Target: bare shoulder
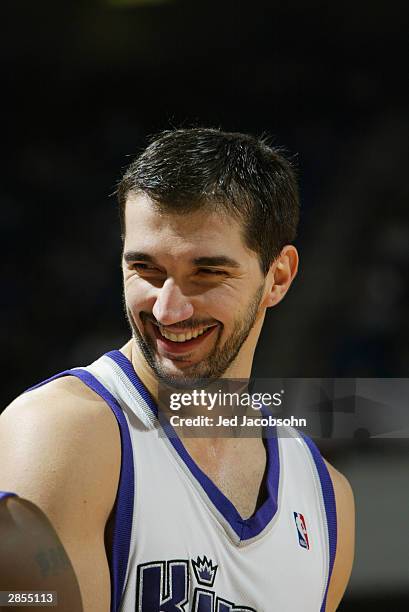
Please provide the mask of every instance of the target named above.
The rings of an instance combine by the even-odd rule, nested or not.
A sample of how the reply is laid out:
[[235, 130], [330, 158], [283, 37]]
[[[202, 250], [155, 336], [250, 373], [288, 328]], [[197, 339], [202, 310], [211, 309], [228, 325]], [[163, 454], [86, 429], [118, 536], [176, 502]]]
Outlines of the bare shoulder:
[[54, 381], [20, 396], [0, 415], [0, 489], [12, 492], [36, 505], [49, 520], [68, 555], [78, 579], [85, 612], [109, 610], [110, 594], [110, 577], [104, 542], [104, 530], [115, 501], [118, 487], [121, 457], [120, 436], [115, 417], [110, 409], [101, 398], [75, 377], [65, 377]]
[[64, 411], [63, 415], [66, 416], [66, 408], [70, 409], [77, 415], [85, 415], [85, 411], [80, 409], [84, 406], [90, 410], [95, 409], [103, 403], [102, 398], [75, 376], [65, 376], [51, 381], [39, 387], [20, 395], [5, 409], [0, 418], [8, 417], [13, 415], [13, 418], [18, 418], [20, 412], [28, 409], [33, 415], [39, 416], [46, 411], [52, 419], [54, 413], [58, 414], [55, 407], [56, 400], [59, 406], [63, 406]]
[[355, 543], [355, 508], [353, 491], [347, 478], [325, 460], [332, 482], [335, 496], [337, 519], [337, 543], [336, 554], [333, 571], [328, 591], [326, 612], [334, 612], [337, 608], [341, 600], [347, 586], [353, 566]]
[[107, 497], [115, 498], [120, 458], [120, 437], [115, 418], [110, 409], [100, 397], [75, 377], [67, 376], [53, 381], [20, 396], [9, 405], [0, 417], [0, 459], [2, 466], [0, 489], [12, 491], [34, 502], [47, 513], [50, 495], [64, 491], [64, 495], [92, 497], [94, 492], [100, 495], [107, 491]]

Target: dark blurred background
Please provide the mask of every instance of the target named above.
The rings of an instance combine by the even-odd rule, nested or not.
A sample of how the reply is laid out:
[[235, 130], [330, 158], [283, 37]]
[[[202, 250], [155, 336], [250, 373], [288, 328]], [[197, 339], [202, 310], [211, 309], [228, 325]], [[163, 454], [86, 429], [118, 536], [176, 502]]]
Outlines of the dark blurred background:
[[[2, 4], [1, 54], [3, 170], [0, 188], [2, 261], [2, 407], [26, 388], [60, 370], [88, 363], [106, 350], [123, 345], [129, 335], [122, 308], [120, 262], [120, 235], [114, 190], [122, 170], [155, 131], [171, 127], [198, 125], [270, 135], [297, 157], [301, 177], [302, 219], [297, 244], [301, 254], [300, 274], [284, 303], [269, 313], [255, 360], [254, 374], [265, 377], [406, 377], [409, 356], [408, 303], [409, 227], [407, 201], [406, 23], [406, 1], [345, 0], [341, 3], [290, 1], [269, 2], [124, 0], [75, 2], [17, 1]], [[366, 441], [325, 446], [329, 458], [349, 477], [355, 489], [358, 511], [357, 556], [351, 583], [340, 610], [403, 610], [409, 582], [408, 539], [405, 520], [394, 520], [408, 515], [408, 446], [404, 441]]]

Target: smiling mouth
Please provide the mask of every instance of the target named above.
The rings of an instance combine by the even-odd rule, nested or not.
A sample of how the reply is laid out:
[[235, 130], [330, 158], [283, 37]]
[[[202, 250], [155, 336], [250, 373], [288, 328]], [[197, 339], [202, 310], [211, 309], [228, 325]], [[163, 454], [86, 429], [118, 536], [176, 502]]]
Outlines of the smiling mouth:
[[172, 352], [184, 352], [202, 343], [204, 339], [211, 335], [218, 326], [217, 324], [207, 325], [182, 332], [175, 333], [163, 328], [152, 322], [151, 321], [155, 336], [159, 343], [163, 348], [171, 351]]
[[185, 332], [181, 332], [175, 333], [168, 330], [159, 326], [158, 327], [160, 334], [165, 338], [174, 342], [185, 342], [198, 337], [205, 334], [208, 329], [215, 326], [213, 325], [209, 325], [198, 328], [191, 329]]

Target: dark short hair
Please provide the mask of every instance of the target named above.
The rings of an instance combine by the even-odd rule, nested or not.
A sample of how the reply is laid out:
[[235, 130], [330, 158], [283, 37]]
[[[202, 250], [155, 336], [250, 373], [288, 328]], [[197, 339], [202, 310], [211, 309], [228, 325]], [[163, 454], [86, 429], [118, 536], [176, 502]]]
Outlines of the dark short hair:
[[164, 212], [184, 213], [204, 208], [227, 213], [242, 223], [244, 244], [258, 254], [262, 273], [267, 274], [270, 266], [285, 245], [294, 241], [299, 218], [299, 201], [297, 180], [294, 168], [281, 149], [269, 146], [264, 139], [240, 133], [230, 133], [215, 129], [201, 128], [168, 130], [155, 137], [149, 145], [127, 168], [119, 184], [117, 192], [123, 236], [125, 232], [125, 206], [129, 192], [146, 194]]

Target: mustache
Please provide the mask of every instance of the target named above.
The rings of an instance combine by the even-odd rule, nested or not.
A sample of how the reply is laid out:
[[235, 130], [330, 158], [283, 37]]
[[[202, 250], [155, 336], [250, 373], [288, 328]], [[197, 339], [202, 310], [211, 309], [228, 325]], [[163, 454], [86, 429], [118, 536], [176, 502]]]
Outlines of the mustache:
[[163, 325], [159, 322], [152, 315], [147, 313], [141, 312], [140, 314], [140, 318], [144, 326], [146, 322], [150, 322], [160, 327], [166, 327], [166, 329], [171, 330], [174, 328], [180, 330], [182, 329], [187, 330], [192, 330], [202, 326], [211, 325], [217, 325], [219, 322], [212, 320], [204, 320], [192, 319], [184, 321], [179, 322], [173, 326], [171, 325]]

